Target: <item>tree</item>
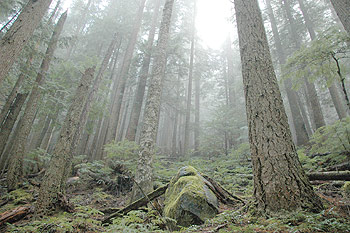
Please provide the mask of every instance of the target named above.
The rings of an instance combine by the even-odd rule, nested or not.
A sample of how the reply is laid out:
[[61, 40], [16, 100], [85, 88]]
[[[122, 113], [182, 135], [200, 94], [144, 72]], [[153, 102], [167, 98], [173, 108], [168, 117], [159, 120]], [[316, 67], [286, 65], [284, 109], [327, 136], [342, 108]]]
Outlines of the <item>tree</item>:
[[142, 23], [142, 19], [146, 0], [141, 0], [132, 31], [125, 53], [120, 73], [120, 80], [117, 87], [114, 101], [112, 102], [111, 111], [111, 115], [109, 123], [109, 128], [107, 132], [107, 136], [106, 141], [109, 142], [116, 139], [116, 135], [119, 121], [120, 112], [128, 78], [128, 75], [132, 60], [132, 58], [140, 29]]
[[88, 68], [84, 73], [78, 86], [72, 103], [69, 108], [63, 125], [60, 134], [58, 141], [53, 152], [51, 160], [40, 187], [38, 199], [35, 210], [38, 215], [48, 210], [48, 207], [56, 204], [59, 192], [64, 192], [67, 177], [66, 176], [70, 170], [73, 156], [71, 152], [74, 144], [74, 140], [77, 136], [77, 130], [79, 130], [79, 126], [82, 113], [89, 94], [89, 90], [93, 80], [95, 68]]
[[8, 159], [8, 154], [2, 152], [4, 151], [14, 125], [17, 119], [23, 105], [28, 95], [28, 93], [24, 94], [18, 93], [16, 96], [15, 100], [11, 106], [7, 117], [3, 124], [0, 128], [1, 129], [0, 142], [0, 158], [1, 156], [0, 165], [0, 172], [4, 168], [6, 163]]
[[9, 170], [7, 176], [8, 189], [11, 190], [16, 189], [20, 178], [22, 175], [22, 164], [25, 151], [26, 141], [31, 129], [32, 124], [34, 119], [37, 108], [41, 95], [41, 86], [45, 81], [46, 74], [49, 69], [50, 63], [57, 45], [57, 43], [67, 17], [67, 11], [61, 15], [61, 16], [53, 32], [49, 43], [43, 60], [40, 67], [40, 71], [37, 75], [34, 85], [28, 99], [21, 122], [19, 126], [19, 131], [17, 140], [11, 152], [9, 166]]
[[13, 64], [14, 63], [36, 28], [39, 24], [42, 18], [45, 14], [51, 4], [52, 0], [29, 0], [28, 2], [16, 20], [11, 27], [6, 33], [0, 42], [0, 84], [4, 80]]
[[[309, 81], [305, 75], [304, 80], [304, 81], [306, 89], [306, 96], [307, 100], [310, 104], [311, 110], [311, 115], [316, 129], [321, 128], [319, 127], [325, 126], [325, 122], [323, 114], [315, 85], [315, 84]], [[282, 3], [286, 13], [287, 19], [289, 26], [289, 32], [292, 40], [297, 50], [301, 48], [301, 40], [298, 33], [297, 32], [297, 26], [295, 22], [295, 20], [292, 13], [292, 8], [290, 4], [290, 0], [282, 0]]]
[[338, 16], [346, 31], [350, 34], [350, 0], [330, 0]]
[[[309, 139], [306, 128], [306, 123], [305, 125], [299, 106], [298, 108], [298, 103], [297, 98], [299, 98], [298, 94], [292, 89], [292, 82], [289, 78], [284, 81], [284, 87], [285, 85], [289, 105], [291, 112], [293, 124], [295, 130], [296, 136], [296, 145], [303, 145], [307, 143]], [[282, 41], [280, 37], [276, 21], [270, 0], [266, 0], [266, 3], [269, 17], [273, 34], [273, 40], [274, 38], [275, 45], [277, 52], [279, 64], [282, 66], [286, 63], [286, 53], [283, 48]]]
[[196, 0], [194, 0], [194, 9], [192, 21], [191, 41], [190, 56], [189, 76], [188, 83], [187, 94], [186, 111], [185, 128], [184, 149], [184, 153], [188, 153], [189, 148], [190, 136], [189, 138], [190, 132], [191, 110], [192, 91], [193, 79], [194, 62], [195, 32], [195, 28], [196, 8]]
[[138, 186], [142, 188], [143, 192], [147, 193], [153, 189], [152, 182], [152, 170], [153, 156], [155, 152], [155, 146], [158, 128], [160, 107], [163, 82], [167, 56], [166, 51], [169, 38], [169, 34], [174, 0], [166, 0], [163, 11], [162, 19], [156, 51], [155, 61], [152, 70], [152, 74], [150, 82], [145, 110], [143, 127], [141, 132], [140, 143], [140, 148], [138, 164], [138, 168], [135, 176], [135, 180], [138, 184], [138, 185], [134, 185], [132, 199], [135, 200], [139, 198], [137, 197], [143, 196]]
[[26, 74], [29, 72], [26, 72], [31, 64], [32, 64], [33, 58], [34, 53], [31, 53], [28, 58], [25, 65], [24, 69], [20, 75], [19, 76], [11, 92], [7, 97], [6, 102], [2, 108], [0, 114], [0, 125], [5, 121], [7, 113], [9, 112], [10, 107], [12, 104], [17, 95], [22, 84], [26, 77]]
[[300, 164], [292, 138], [273, 66], [261, 13], [258, 4], [258, 0], [234, 0], [235, 6], [242, 66], [242, 71], [246, 101], [246, 107], [249, 131], [249, 137], [253, 164], [254, 186], [254, 195], [257, 202], [257, 206], [260, 211], [265, 213], [276, 212], [283, 210], [292, 210], [300, 208], [305, 208], [313, 210], [319, 210], [323, 207], [318, 197], [314, 192], [311, 185]]
[[144, 56], [142, 67], [140, 73], [140, 77], [137, 86], [136, 91], [136, 95], [133, 104], [130, 119], [130, 123], [129, 123], [126, 135], [126, 139], [130, 141], [135, 141], [137, 127], [139, 120], [141, 112], [143, 99], [144, 97], [147, 80], [149, 74], [149, 70], [151, 61], [152, 51], [154, 40], [156, 30], [156, 26], [158, 22], [159, 10], [161, 4], [161, 0], [156, 0], [156, 2], [152, 19], [151, 28], [149, 32], [148, 39], [146, 47], [147, 50]]

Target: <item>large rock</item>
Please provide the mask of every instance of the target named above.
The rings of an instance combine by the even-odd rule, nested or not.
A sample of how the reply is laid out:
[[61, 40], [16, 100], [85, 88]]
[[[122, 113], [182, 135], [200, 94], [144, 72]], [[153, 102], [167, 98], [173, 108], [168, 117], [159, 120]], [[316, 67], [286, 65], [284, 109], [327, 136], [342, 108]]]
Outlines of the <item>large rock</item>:
[[180, 169], [177, 174], [171, 180], [168, 188], [165, 194], [165, 203], [164, 214], [165, 216], [176, 220], [178, 225], [185, 226], [196, 225], [203, 224], [205, 220], [215, 217], [218, 212], [218, 201], [214, 193], [210, 189], [211, 184], [204, 178], [200, 174], [196, 169], [190, 166], [187, 166]]

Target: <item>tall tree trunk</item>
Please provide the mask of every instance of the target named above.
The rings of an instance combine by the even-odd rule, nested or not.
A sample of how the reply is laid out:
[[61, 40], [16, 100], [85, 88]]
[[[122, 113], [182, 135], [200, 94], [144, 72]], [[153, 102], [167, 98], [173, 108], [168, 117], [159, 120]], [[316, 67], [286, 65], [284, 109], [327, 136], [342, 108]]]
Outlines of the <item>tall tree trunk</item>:
[[329, 91], [333, 102], [339, 119], [343, 119], [343, 118], [347, 117], [347, 113], [342, 100], [341, 101], [341, 97], [337, 87], [336, 84], [332, 84], [328, 89]]
[[125, 92], [126, 96], [131, 96], [126, 99], [124, 99], [124, 102], [121, 107], [121, 114], [122, 112], [120, 119], [119, 118], [118, 129], [117, 140], [118, 142], [123, 140], [124, 138], [124, 133], [125, 127], [127, 124], [127, 118], [129, 110], [130, 101], [131, 101], [132, 92], [132, 88], [130, 86]]
[[350, 0], [330, 0], [338, 16], [346, 31], [350, 34]]
[[144, 55], [144, 58], [140, 74], [139, 82], [138, 82], [136, 90], [136, 95], [132, 107], [131, 116], [126, 135], [126, 139], [130, 141], [135, 141], [138, 123], [140, 118], [141, 111], [144, 97], [146, 85], [151, 61], [153, 44], [156, 30], [156, 26], [158, 22], [159, 11], [161, 3], [161, 0], [156, 0], [156, 4], [154, 8], [154, 12], [152, 18], [151, 28], [149, 32], [148, 40], [146, 45], [147, 51]]
[[[106, 122], [104, 114], [99, 118], [96, 131], [95, 131], [90, 150], [89, 151], [89, 159], [92, 161], [96, 160], [99, 149], [98, 150], [99, 140], [100, 142], [102, 137], [103, 139], [105, 135], [105, 132], [103, 132], [104, 126]], [[111, 74], [109, 80], [111, 81], [107, 88], [109, 91], [111, 87], [111, 83], [113, 80], [114, 74], [116, 67], [118, 59], [121, 42], [121, 38], [120, 37], [118, 44], [119, 42], [118, 48], [114, 50], [113, 58], [113, 62], [111, 62], [110, 68]], [[108, 98], [108, 93], [107, 96]]]
[[0, 165], [0, 172], [4, 168], [5, 164], [8, 159], [8, 154], [3, 154], [3, 150], [4, 151], [9, 138], [12, 131], [15, 123], [21, 110], [28, 95], [27, 93], [25, 94], [18, 93], [13, 104], [11, 105], [9, 113], [2, 127], [1, 126], [0, 143], [0, 158], [1, 156]]
[[107, 134], [107, 141], [108, 143], [116, 139], [117, 130], [119, 119], [121, 107], [123, 101], [126, 84], [128, 79], [128, 75], [132, 60], [132, 58], [137, 40], [138, 36], [141, 26], [143, 14], [144, 9], [146, 0], [141, 0], [139, 8], [136, 17], [130, 39], [128, 43], [127, 48], [125, 53], [121, 70], [120, 75], [120, 81], [118, 87], [116, 91], [116, 98], [112, 105], [112, 109], [109, 124], [109, 128]]
[[60, 134], [58, 141], [53, 152], [49, 167], [45, 173], [40, 188], [35, 210], [38, 215], [46, 212], [50, 206], [54, 206], [56, 204], [59, 192], [64, 192], [66, 179], [66, 175], [70, 169], [73, 156], [71, 152], [74, 144], [73, 140], [76, 136], [76, 131], [79, 130], [79, 124], [85, 103], [87, 100], [90, 87], [93, 80], [95, 68], [88, 68], [82, 77], [77, 89], [72, 103], [69, 108], [63, 125]]
[[[315, 124], [316, 129], [325, 125], [325, 122], [320, 103], [317, 93], [315, 85], [307, 80], [307, 78], [305, 78], [305, 82], [307, 93], [308, 98], [311, 104], [311, 109], [313, 118], [312, 118]], [[294, 43], [296, 47], [296, 49], [300, 49], [301, 47], [301, 41], [296, 29], [295, 20], [292, 15], [292, 12], [290, 4], [290, 0], [282, 0], [283, 4], [287, 17], [287, 18], [289, 25], [290, 34]]]
[[196, 154], [199, 155], [199, 150], [200, 142], [199, 138], [200, 132], [200, 76], [198, 73], [195, 78], [195, 121], [194, 140], [194, 149]]
[[[301, 98], [297, 92], [296, 93], [296, 101], [298, 106], [304, 122], [305, 124], [306, 130], [309, 137], [313, 134], [313, 131], [310, 122], [314, 122], [312, 121], [310, 121], [305, 106], [302, 101]], [[308, 105], [308, 101], [306, 101], [307, 103]]]
[[[340, 100], [338, 91], [335, 85], [333, 85], [328, 88], [333, 102], [337, 112], [339, 119], [346, 117], [346, 111], [343, 107], [343, 105]], [[311, 40], [315, 40], [316, 39], [316, 35], [313, 22], [310, 17], [304, 2], [304, 0], [298, 0], [300, 7], [302, 11], [303, 15]]]
[[51, 38], [48, 46], [38, 74], [27, 103], [21, 123], [18, 127], [19, 127], [19, 131], [17, 141], [14, 146], [11, 152], [9, 164], [9, 170], [7, 176], [8, 189], [11, 190], [16, 189], [20, 178], [22, 175], [22, 164], [24, 156], [27, 137], [29, 135], [34, 118], [38, 103], [40, 99], [41, 94], [41, 90], [40, 86], [44, 83], [46, 74], [49, 68], [50, 63], [57, 45], [58, 39], [63, 28], [65, 21], [67, 17], [67, 11], [61, 15], [60, 19], [57, 24]]
[[[56, 123], [57, 125], [57, 120], [61, 109], [62, 107], [60, 103], [57, 103], [56, 108], [54, 113], [50, 119], [50, 123], [48, 128], [42, 141], [40, 145], [40, 148], [44, 149], [47, 153], [48, 152], [48, 148]], [[64, 98], [64, 94], [62, 94], [62, 99]]]
[[[287, 97], [290, 109], [291, 109], [292, 119], [296, 134], [296, 145], [302, 145], [306, 144], [309, 140], [307, 130], [300, 110], [298, 107], [297, 97], [297, 93], [292, 89], [292, 83], [289, 79], [284, 81], [284, 85], [286, 89]], [[271, 0], [266, 0], [267, 9], [272, 29], [273, 35], [274, 40], [277, 51], [278, 59], [281, 66], [285, 65], [286, 59], [286, 54], [283, 48], [282, 42], [279, 34], [276, 21], [271, 4]]]
[[16, 60], [20, 54], [22, 50], [26, 44], [48, 9], [52, 1], [53, 0], [29, 0], [28, 2], [16, 20], [11, 27], [0, 41], [0, 84], [4, 80], [13, 64]]
[[196, 7], [196, 0], [194, 0], [194, 9], [192, 21], [191, 41], [190, 56], [189, 77], [188, 82], [187, 95], [186, 110], [185, 131], [184, 146], [184, 150], [185, 154], [187, 154], [189, 150], [190, 138], [190, 128], [191, 114], [192, 90], [193, 78], [194, 62], [195, 32], [195, 27]]
[[[12, 104], [17, 95], [20, 88], [26, 76], [26, 74], [22, 71], [17, 80], [11, 92], [7, 98], [5, 104], [1, 110], [0, 117], [0, 127], [6, 118], [7, 113], [8, 114], [10, 107]], [[32, 63], [33, 61], [33, 54], [35, 53], [31, 53], [26, 61], [25, 70], [27, 70]]]
[[320, 103], [314, 83], [309, 82], [305, 77], [305, 80], [306, 88], [307, 92], [309, 101], [310, 101], [311, 107], [313, 114], [313, 119], [315, 124], [316, 130], [321, 127], [325, 126], [326, 125], [325, 122], [321, 107]]
[[227, 62], [227, 81], [228, 97], [229, 103], [233, 109], [235, 106], [235, 100], [236, 100], [234, 88], [234, 56], [233, 51], [231, 45], [231, 40], [229, 36], [226, 42], [226, 45], [225, 54]]
[[[37, 149], [36, 145], [37, 143], [40, 139], [41, 131], [43, 127], [43, 122], [44, 122], [49, 118], [48, 114], [43, 113], [41, 112], [39, 115], [38, 113], [36, 114], [41, 116], [37, 117], [35, 117], [33, 121], [32, 128], [30, 132], [30, 134], [27, 139], [27, 144], [26, 151], [29, 151]], [[42, 108], [45, 109], [49, 107], [48, 104], [47, 102], [45, 105], [44, 103]], [[36, 124], [34, 124], [35, 122], [36, 120]]]
[[[106, 52], [106, 54], [102, 62], [101, 66], [97, 75], [94, 81], [93, 87], [92, 88], [90, 92], [89, 91], [88, 99], [85, 104], [85, 106], [83, 110], [82, 117], [80, 121], [79, 130], [75, 131], [78, 133], [82, 131], [86, 126], [86, 125], [88, 119], [88, 115], [92, 104], [95, 100], [96, 97], [95, 97], [103, 78], [103, 76], [107, 68], [114, 50], [116, 43], [117, 43], [118, 33], [115, 33], [112, 39]], [[81, 138], [78, 137], [75, 143], [77, 146], [80, 142]]]
[[96, 160], [96, 155], [98, 139], [103, 135], [101, 135], [101, 131], [103, 124], [103, 116], [101, 116], [98, 121], [95, 132], [93, 138], [91, 146], [89, 152], [88, 150], [88, 155], [89, 161], [93, 161]]
[[[61, 105], [59, 102], [60, 99], [63, 99], [64, 94], [65, 93], [61, 92], [56, 96], [58, 100], [56, 103], [53, 103], [53, 108], [54, 112], [50, 112], [47, 116], [46, 118], [43, 126], [38, 137], [34, 143], [34, 149], [40, 148], [42, 143], [43, 143], [45, 136], [48, 131], [52, 123], [57, 119], [59, 111], [61, 107]], [[42, 124], [42, 122], [39, 121], [40, 124]]]
[[262, 17], [257, 0], [234, 0], [235, 6], [242, 66], [243, 81], [246, 100], [247, 117], [249, 130], [249, 137], [252, 156], [254, 181], [254, 195], [256, 199], [258, 208], [260, 211], [265, 213], [304, 208], [315, 210], [320, 210], [322, 206], [321, 200], [314, 192], [310, 183], [305, 173], [302, 168], [293, 143], [276, 76], [274, 71]]
[[304, 0], [298, 0], [299, 5], [303, 15], [305, 22], [305, 24], [309, 33], [311, 40], [314, 40], [316, 38], [316, 34], [314, 28], [314, 24], [310, 17], [310, 16], [307, 10], [307, 6], [305, 4]]
[[[77, 27], [74, 33], [74, 36], [72, 37], [78, 38], [81, 34], [87, 23], [86, 18], [88, 15], [90, 7], [93, 1], [94, 0], [88, 0], [88, 1], [85, 7], [82, 9], [81, 16], [78, 21], [77, 23]], [[72, 54], [74, 49], [76, 45], [76, 41], [73, 41], [70, 45], [68, 49], [67, 58], [68, 60]]]
[[[109, 120], [111, 116], [111, 109], [109, 113], [110, 114], [105, 114], [103, 117], [103, 122], [101, 130], [100, 135], [98, 138], [97, 146], [93, 156], [95, 160], [99, 160], [103, 158], [104, 154], [103, 146], [105, 145], [109, 126]], [[123, 39], [120, 39], [117, 51], [116, 52], [115, 58], [111, 74], [111, 80], [113, 80], [113, 84], [111, 89], [110, 92], [110, 103], [112, 106], [115, 95], [115, 92], [112, 91], [116, 89], [118, 81], [118, 75], [116, 74], [117, 66], [116, 66], [120, 51], [122, 40]]]
[[[165, 70], [167, 57], [166, 52], [169, 36], [172, 12], [174, 3], [174, 0], [166, 0], [163, 11], [162, 20], [159, 33], [159, 37], [155, 55], [155, 60], [153, 68], [148, 92], [143, 124], [140, 140], [140, 148], [138, 164], [138, 168], [135, 175], [135, 179], [145, 194], [146, 193], [153, 189], [152, 180], [152, 168], [153, 158], [157, 135], [162, 91]], [[134, 184], [133, 189], [132, 200], [136, 200], [143, 195], [138, 186]]]

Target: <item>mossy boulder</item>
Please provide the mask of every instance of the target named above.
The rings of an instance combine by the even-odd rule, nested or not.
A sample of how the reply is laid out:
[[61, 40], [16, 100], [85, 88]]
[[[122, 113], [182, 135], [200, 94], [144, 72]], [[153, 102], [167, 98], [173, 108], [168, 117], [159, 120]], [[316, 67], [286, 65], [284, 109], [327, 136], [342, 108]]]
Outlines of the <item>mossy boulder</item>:
[[218, 212], [218, 201], [214, 193], [210, 189], [211, 184], [204, 178], [200, 174], [196, 169], [190, 166], [187, 166], [180, 169], [177, 174], [171, 180], [168, 188], [165, 194], [165, 201], [164, 214], [165, 216], [176, 220], [178, 225], [183, 226], [198, 225], [203, 224], [205, 220], [215, 217]]

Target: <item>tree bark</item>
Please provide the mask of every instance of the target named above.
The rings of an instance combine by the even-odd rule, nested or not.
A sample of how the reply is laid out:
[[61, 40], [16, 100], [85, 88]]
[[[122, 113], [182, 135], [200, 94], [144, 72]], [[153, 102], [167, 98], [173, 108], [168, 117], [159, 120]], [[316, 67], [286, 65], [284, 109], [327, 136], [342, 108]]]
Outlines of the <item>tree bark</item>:
[[6, 223], [13, 223], [21, 219], [27, 215], [31, 212], [31, 206], [27, 206], [20, 206], [13, 209], [0, 214], [0, 227]]
[[[144, 116], [143, 126], [140, 138], [140, 148], [138, 164], [138, 169], [135, 176], [135, 180], [146, 194], [153, 189], [152, 180], [152, 168], [153, 158], [157, 135], [162, 91], [165, 70], [167, 57], [166, 51], [169, 38], [169, 34], [174, 0], [166, 0], [163, 11], [162, 21], [161, 23], [158, 42], [156, 50], [155, 62], [153, 67], [152, 72]], [[135, 184], [132, 192], [132, 200], [136, 200], [143, 195], [138, 189], [139, 189]]]
[[160, 7], [161, 3], [161, 0], [157, 0], [155, 5], [154, 10], [151, 26], [146, 47], [148, 51], [144, 54], [144, 58], [140, 74], [139, 82], [138, 82], [136, 90], [136, 95], [134, 100], [129, 124], [126, 135], [126, 139], [130, 141], [135, 141], [136, 137], [137, 128], [140, 117], [146, 85], [150, 67], [151, 60], [155, 34], [156, 30], [156, 26], [158, 22], [159, 12]]
[[[26, 74], [22, 71], [17, 80], [11, 92], [8, 97], [7, 96], [6, 102], [1, 111], [0, 116], [0, 127], [5, 120], [10, 108], [10, 107], [12, 104], [17, 95], [20, 88], [26, 76]], [[26, 62], [25, 69], [27, 70], [32, 63], [33, 61], [33, 54], [35, 53], [31, 53]]]
[[0, 158], [1, 156], [0, 165], [0, 172], [5, 166], [6, 162], [8, 159], [8, 154], [3, 154], [3, 150], [4, 151], [9, 138], [12, 131], [15, 123], [21, 110], [28, 95], [28, 93], [24, 94], [18, 93], [16, 98], [13, 104], [12, 104], [10, 108], [9, 113], [1, 129], [0, 140]]
[[51, 38], [48, 46], [38, 74], [27, 103], [21, 123], [18, 127], [19, 127], [19, 131], [17, 141], [14, 146], [11, 152], [9, 164], [9, 168], [7, 176], [8, 189], [12, 190], [17, 188], [18, 182], [22, 175], [22, 164], [24, 156], [27, 138], [30, 132], [33, 121], [35, 117], [35, 113], [37, 109], [37, 106], [41, 96], [41, 90], [40, 86], [44, 83], [46, 74], [48, 72], [49, 66], [55, 50], [57, 46], [58, 39], [63, 28], [65, 21], [67, 17], [67, 11], [61, 15], [60, 19], [57, 24]]
[[330, 0], [340, 20], [343, 25], [345, 30], [350, 34], [350, 0]]
[[107, 134], [107, 143], [108, 143], [116, 139], [117, 130], [119, 119], [122, 102], [123, 102], [124, 94], [126, 88], [126, 84], [128, 79], [128, 75], [132, 60], [132, 58], [137, 40], [138, 36], [141, 26], [143, 14], [144, 9], [146, 0], [141, 0], [139, 8], [137, 13], [136, 18], [130, 38], [127, 47], [124, 57], [122, 66], [120, 74], [120, 79], [118, 87], [116, 91], [116, 98], [112, 104], [110, 121], [109, 122], [109, 128]]
[[249, 133], [249, 138], [252, 156], [254, 181], [254, 195], [256, 199], [258, 209], [263, 213], [276, 212], [283, 210], [292, 210], [303, 208], [314, 210], [320, 210], [322, 207], [321, 201], [315, 193], [302, 168], [293, 143], [276, 76], [274, 70], [261, 14], [257, 0], [235, 0], [236, 19], [237, 21], [242, 67], [243, 80], [246, 99], [246, 104]]
[[10, 69], [20, 54], [22, 50], [26, 44], [48, 9], [52, 1], [53, 0], [29, 0], [28, 2], [16, 20], [11, 27], [0, 41], [0, 84], [4, 80], [8, 73]]
[[191, 41], [190, 56], [189, 77], [188, 81], [187, 94], [186, 110], [185, 127], [184, 149], [184, 151], [186, 155], [189, 151], [189, 147], [190, 139], [189, 134], [190, 136], [190, 129], [191, 113], [192, 93], [193, 76], [194, 64], [194, 59], [195, 39], [195, 28], [196, 8], [196, 0], [192, 0], [194, 1], [194, 9], [192, 21]]
[[[297, 97], [297, 93], [292, 89], [292, 84], [291, 80], [285, 80], [284, 85], [286, 90], [287, 96], [288, 101], [291, 112], [292, 118], [293, 123], [296, 134], [296, 145], [305, 145], [309, 140], [307, 129], [305, 124], [300, 110], [298, 107]], [[281, 67], [285, 64], [286, 60], [286, 54], [284, 50], [277, 26], [276, 20], [273, 11], [270, 0], [266, 0], [267, 9], [271, 25], [276, 48], [279, 62]]]
[[85, 103], [87, 100], [89, 91], [94, 75], [95, 68], [88, 68], [85, 72], [76, 91], [73, 101], [69, 108], [57, 143], [53, 152], [49, 166], [44, 175], [39, 192], [38, 201], [37, 201], [35, 210], [37, 214], [41, 214], [47, 212], [49, 207], [56, 204], [58, 200], [60, 192], [64, 193], [66, 177], [70, 169], [73, 155], [72, 154], [73, 141], [76, 135], [76, 132], [79, 128], [79, 124]]

